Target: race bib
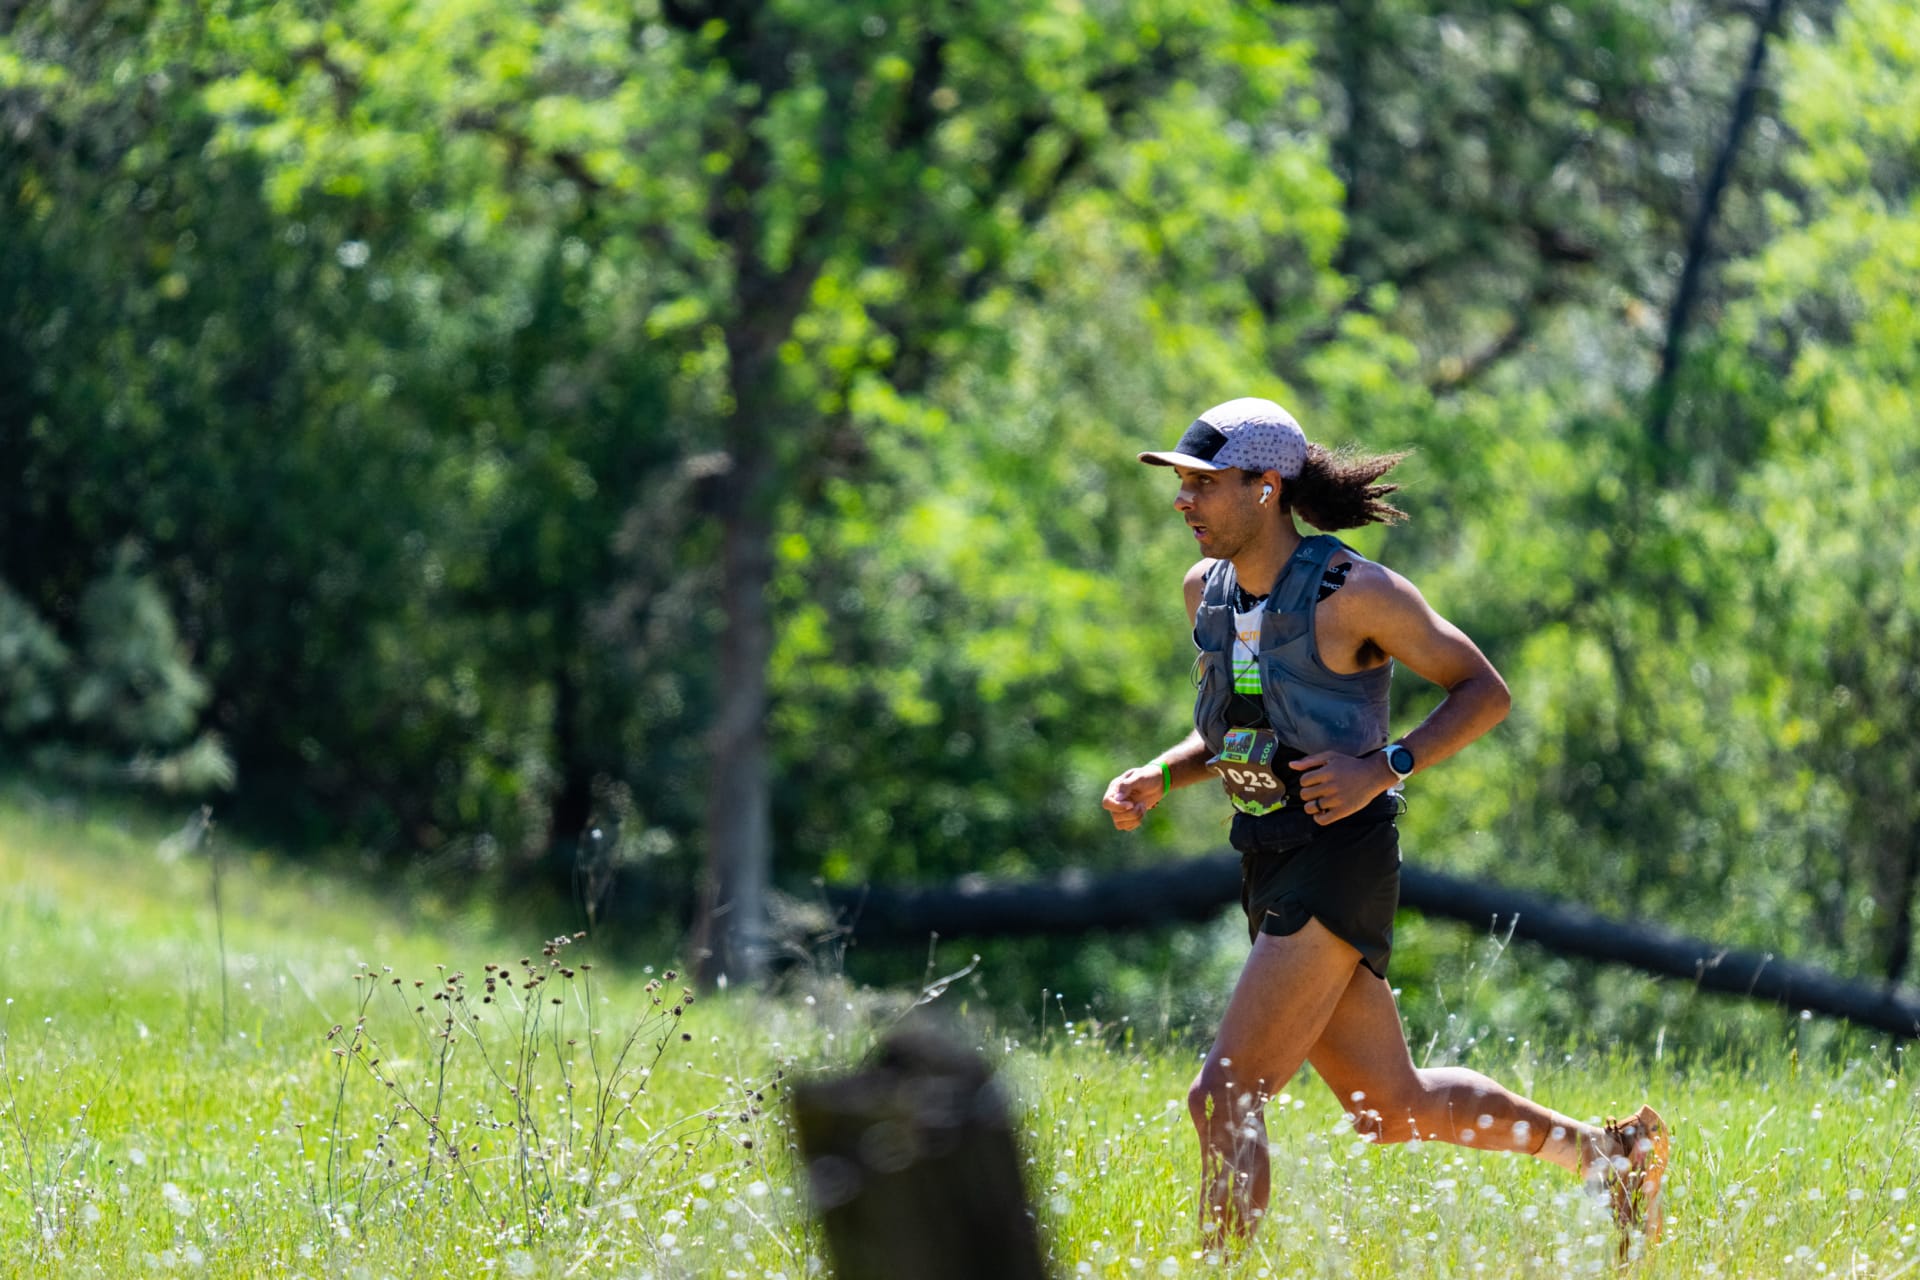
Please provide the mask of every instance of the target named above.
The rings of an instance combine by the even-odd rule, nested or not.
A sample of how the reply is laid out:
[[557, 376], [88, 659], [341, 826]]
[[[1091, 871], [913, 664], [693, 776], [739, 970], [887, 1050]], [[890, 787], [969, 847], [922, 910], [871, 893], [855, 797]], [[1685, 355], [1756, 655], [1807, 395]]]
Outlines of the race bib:
[[1284, 806], [1287, 798], [1285, 785], [1274, 769], [1280, 743], [1273, 729], [1230, 729], [1224, 736], [1221, 751], [1205, 762], [1208, 768], [1220, 776], [1227, 791], [1241, 808], [1253, 813], [1270, 812]]

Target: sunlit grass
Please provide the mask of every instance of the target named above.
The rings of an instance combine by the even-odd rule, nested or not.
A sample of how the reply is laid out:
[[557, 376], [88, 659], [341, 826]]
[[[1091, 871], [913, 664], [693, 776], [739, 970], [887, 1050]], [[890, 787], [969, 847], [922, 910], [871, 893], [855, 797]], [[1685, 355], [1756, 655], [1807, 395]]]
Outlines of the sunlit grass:
[[[0, 911], [5, 1077], [0, 1093], [0, 1252], [10, 1273], [35, 1275], [804, 1276], [823, 1271], [824, 1238], [808, 1216], [780, 1101], [787, 1080], [854, 1061], [907, 1003], [811, 976], [778, 1001], [736, 997], [687, 1004], [671, 958], [622, 967], [573, 939], [543, 955], [540, 937], [504, 939], [480, 924], [427, 926], [401, 904], [231, 848], [223, 850], [224, 957], [215, 927], [207, 850], [165, 845], [169, 830], [126, 816], [51, 805], [14, 791], [0, 797]], [[1568, 1177], [1543, 1163], [1431, 1145], [1377, 1149], [1357, 1140], [1319, 1083], [1304, 1073], [1269, 1111], [1275, 1186], [1272, 1216], [1250, 1247], [1224, 1260], [1202, 1255], [1193, 1221], [1197, 1157], [1183, 1098], [1201, 1046], [1052, 1012], [1015, 1032], [962, 1013], [958, 988], [939, 1001], [1011, 1085], [1030, 1192], [1054, 1275], [1548, 1276], [1613, 1274], [1613, 1232], [1603, 1213]], [[1435, 1061], [1464, 1061], [1573, 1114], [1598, 1118], [1652, 1099], [1675, 1125], [1668, 1240], [1636, 1269], [1649, 1276], [1896, 1276], [1920, 1273], [1920, 1097], [1895, 1045], [1857, 1034], [1802, 1056], [1799, 1038], [1733, 1052], [1711, 1045], [1545, 1049], [1513, 1026], [1453, 1036], [1415, 1027], [1416, 1051]], [[1465, 989], [1485, 977], [1461, 970], [1432, 977]]]

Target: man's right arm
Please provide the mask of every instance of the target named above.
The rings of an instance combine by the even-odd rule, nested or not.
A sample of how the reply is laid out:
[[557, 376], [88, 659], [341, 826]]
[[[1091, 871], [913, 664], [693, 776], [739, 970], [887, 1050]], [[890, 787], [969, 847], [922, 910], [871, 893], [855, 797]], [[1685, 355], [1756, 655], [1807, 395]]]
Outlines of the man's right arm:
[[1204, 741], [1196, 731], [1146, 764], [1129, 769], [1111, 781], [1102, 801], [1118, 830], [1137, 829], [1148, 811], [1174, 789], [1204, 780], [1211, 775], [1204, 763], [1208, 754]]
[[[1211, 774], [1204, 764], [1209, 751], [1197, 730], [1144, 765], [1129, 769], [1111, 781], [1102, 801], [1117, 829], [1132, 830], [1140, 826], [1147, 812], [1173, 789], [1206, 780]], [[1204, 590], [1206, 572], [1214, 562], [1203, 558], [1188, 570], [1182, 585], [1190, 624], [1194, 621]]]

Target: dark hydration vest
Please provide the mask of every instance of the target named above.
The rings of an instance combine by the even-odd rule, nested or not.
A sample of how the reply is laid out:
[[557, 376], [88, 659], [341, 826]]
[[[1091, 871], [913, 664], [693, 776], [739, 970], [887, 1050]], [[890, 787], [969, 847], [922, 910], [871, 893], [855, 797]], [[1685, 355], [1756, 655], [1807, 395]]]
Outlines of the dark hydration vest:
[[[1258, 660], [1262, 699], [1268, 723], [1283, 744], [1301, 755], [1330, 751], [1360, 757], [1386, 746], [1389, 730], [1388, 694], [1393, 663], [1348, 676], [1331, 671], [1320, 660], [1315, 631], [1315, 613], [1321, 581], [1331, 557], [1345, 545], [1331, 534], [1305, 537], [1286, 565], [1264, 604]], [[1236, 631], [1233, 605], [1237, 582], [1231, 562], [1220, 560], [1208, 570], [1193, 633], [1197, 648], [1194, 723], [1211, 753], [1218, 753], [1229, 725], [1227, 711], [1233, 693], [1232, 654]]]

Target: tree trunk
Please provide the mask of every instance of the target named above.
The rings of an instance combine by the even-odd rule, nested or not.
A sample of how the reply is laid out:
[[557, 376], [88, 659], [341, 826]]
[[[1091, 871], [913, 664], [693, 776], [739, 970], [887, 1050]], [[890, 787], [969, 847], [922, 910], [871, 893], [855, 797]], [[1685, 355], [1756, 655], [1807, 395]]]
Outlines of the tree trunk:
[[[592, 768], [581, 745], [582, 692], [566, 657], [553, 670], [554, 706], [552, 740], [552, 757], [560, 779], [549, 803], [545, 857], [541, 858], [545, 879], [563, 885], [572, 872], [580, 841], [592, 817]], [[556, 639], [555, 647], [570, 658], [572, 648], [569, 637], [564, 635]]]
[[721, 559], [724, 624], [718, 643], [716, 713], [711, 735], [706, 802], [707, 861], [693, 943], [695, 976], [705, 986], [758, 982], [765, 973], [766, 894], [771, 875], [771, 757], [767, 728], [769, 672], [774, 637], [767, 595], [772, 575], [772, 491], [776, 470], [772, 424], [794, 422], [781, 393], [778, 353], [803, 305], [819, 266], [799, 263], [776, 277], [749, 272], [740, 287], [741, 319], [727, 333], [733, 410], [727, 433], [731, 468], [720, 482]]
[[768, 673], [773, 637], [767, 594], [772, 569], [771, 522], [763, 489], [771, 469], [762, 447], [735, 454], [723, 516], [722, 579], [725, 624], [719, 639], [717, 713], [712, 729], [706, 802], [707, 862], [694, 945], [694, 968], [701, 984], [755, 983], [763, 976], [765, 901], [772, 857], [770, 825], [770, 753], [767, 735]]
[[1901, 860], [1892, 885], [1893, 919], [1890, 925], [1885, 978], [1890, 983], [1900, 983], [1906, 978], [1912, 955], [1915, 920], [1915, 898], [1920, 889], [1920, 830], [1910, 829], [1907, 834]]

